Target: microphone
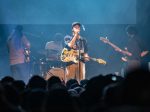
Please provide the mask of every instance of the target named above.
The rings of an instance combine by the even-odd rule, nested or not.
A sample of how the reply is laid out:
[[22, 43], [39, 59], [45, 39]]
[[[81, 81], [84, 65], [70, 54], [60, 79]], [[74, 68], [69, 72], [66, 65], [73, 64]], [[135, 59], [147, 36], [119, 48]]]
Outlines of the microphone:
[[85, 28], [83, 24], [82, 27], [83, 31], [85, 31]]

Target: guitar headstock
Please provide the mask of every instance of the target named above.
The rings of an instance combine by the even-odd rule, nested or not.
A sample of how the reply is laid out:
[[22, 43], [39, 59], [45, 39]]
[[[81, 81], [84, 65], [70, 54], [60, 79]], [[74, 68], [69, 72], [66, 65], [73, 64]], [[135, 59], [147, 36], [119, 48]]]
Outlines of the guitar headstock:
[[107, 62], [105, 60], [101, 59], [96, 59], [96, 61], [100, 64], [104, 64], [104, 66]]
[[109, 41], [106, 36], [106, 38], [104, 37], [100, 37], [100, 40], [104, 42], [104, 43], [108, 43]]

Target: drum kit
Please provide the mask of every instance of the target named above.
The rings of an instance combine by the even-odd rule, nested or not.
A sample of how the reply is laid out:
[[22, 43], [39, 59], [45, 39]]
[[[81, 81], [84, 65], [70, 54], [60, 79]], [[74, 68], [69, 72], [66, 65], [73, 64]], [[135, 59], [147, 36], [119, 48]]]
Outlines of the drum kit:
[[[39, 74], [41, 76], [45, 78], [45, 80], [48, 80], [51, 76], [55, 76], [59, 77], [62, 81], [65, 81], [65, 63], [60, 60], [60, 53], [58, 51], [52, 50], [42, 50], [37, 52], [41, 55], [43, 55], [44, 58], [36, 59], [33, 61], [32, 60], [32, 65], [31, 76], [35, 74]], [[47, 54], [48, 52], [48, 56]]]

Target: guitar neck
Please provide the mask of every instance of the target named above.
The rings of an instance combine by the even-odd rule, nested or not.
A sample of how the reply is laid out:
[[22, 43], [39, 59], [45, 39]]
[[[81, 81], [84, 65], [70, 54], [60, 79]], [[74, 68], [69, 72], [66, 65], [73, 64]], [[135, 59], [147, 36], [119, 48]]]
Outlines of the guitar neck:
[[114, 48], [115, 49], [117, 49], [121, 51], [123, 49], [121, 49], [117, 46], [109, 41], [108, 44]]
[[95, 58], [89, 57], [89, 59], [93, 61], [97, 61], [97, 59]]
[[128, 52], [130, 51], [123, 50], [114, 44], [109, 41], [108, 44], [113, 47], [116, 51], [121, 52], [123, 54], [128, 56], [132, 56], [132, 53]]

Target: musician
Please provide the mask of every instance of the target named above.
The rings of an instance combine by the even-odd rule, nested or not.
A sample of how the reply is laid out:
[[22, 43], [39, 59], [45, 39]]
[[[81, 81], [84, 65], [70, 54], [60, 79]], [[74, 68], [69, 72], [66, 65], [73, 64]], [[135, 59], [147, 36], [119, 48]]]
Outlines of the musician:
[[105, 43], [109, 44], [111, 46], [118, 52], [119, 52], [125, 56], [123, 58], [122, 56], [122, 60], [126, 63], [123, 63], [122, 74], [123, 72], [122, 76], [123, 75], [125, 74], [124, 73], [129, 71], [137, 68], [141, 66], [141, 58], [145, 57], [148, 53], [150, 51], [146, 50], [146, 47], [144, 47], [144, 43], [142, 41], [139, 37], [137, 29], [133, 26], [127, 26], [126, 28], [126, 32], [128, 37], [128, 41], [126, 46], [125, 49], [122, 49], [117, 46], [111, 42], [106, 38], [100, 37], [100, 41], [101, 40]]
[[54, 36], [53, 41], [51, 41], [47, 42], [45, 46], [46, 54], [46, 59], [48, 62], [50, 67], [60, 67], [61, 66], [60, 59], [60, 55], [63, 48], [63, 35], [60, 33], [56, 33]]
[[[79, 81], [83, 79], [85, 79], [85, 64], [84, 62], [89, 60], [89, 57], [87, 51], [88, 51], [87, 46], [87, 42], [84, 38], [80, 36], [80, 30], [81, 24], [78, 22], [73, 22], [72, 25], [72, 37], [67, 36], [64, 38], [66, 46], [64, 47], [69, 50], [73, 49], [76, 50], [78, 50], [79, 51], [77, 57], [78, 55], [77, 59], [78, 57], [79, 61], [78, 63], [72, 62], [74, 61], [68, 62], [66, 64], [66, 76], [67, 80], [72, 79], [77, 79]], [[81, 56], [85, 58], [83, 58], [81, 60]]]
[[25, 81], [26, 84], [29, 78], [29, 57], [27, 57], [26, 53], [25, 55], [25, 50], [30, 49], [30, 43], [29, 41], [23, 33], [22, 30], [23, 30], [23, 26], [19, 25], [17, 25], [8, 38], [7, 43], [9, 55], [10, 65], [11, 72], [13, 77], [17, 80], [21, 80]]
[[138, 29], [137, 31], [136, 27], [132, 26], [127, 26], [126, 29], [127, 36], [129, 37], [127, 44], [127, 46], [125, 48], [126, 51], [130, 53], [130, 55], [128, 55], [127, 62], [127, 66], [126, 70], [128, 71], [129, 70], [134, 69], [141, 66], [141, 58], [145, 56], [146, 54], [147, 56], [148, 51], [146, 49], [143, 44], [144, 44], [140, 38], [138, 34]]

